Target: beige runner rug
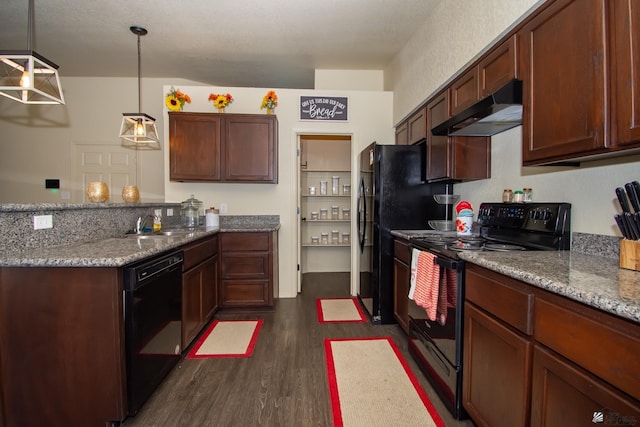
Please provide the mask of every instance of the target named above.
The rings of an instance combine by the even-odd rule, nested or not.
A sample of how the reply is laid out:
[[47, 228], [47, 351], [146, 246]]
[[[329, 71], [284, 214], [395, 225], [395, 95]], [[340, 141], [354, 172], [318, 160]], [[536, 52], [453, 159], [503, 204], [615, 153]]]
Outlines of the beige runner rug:
[[396, 345], [390, 337], [346, 339], [325, 339], [325, 348], [330, 396], [335, 427], [357, 427], [388, 426], [419, 427], [429, 426], [446, 427], [416, 379]]
[[263, 322], [262, 318], [257, 320], [215, 320], [208, 329], [198, 340], [187, 355], [187, 359], [204, 358], [241, 357], [248, 357], [252, 355]]
[[318, 320], [320, 323], [337, 322], [366, 322], [367, 320], [365, 315], [356, 298], [318, 298], [316, 301]]

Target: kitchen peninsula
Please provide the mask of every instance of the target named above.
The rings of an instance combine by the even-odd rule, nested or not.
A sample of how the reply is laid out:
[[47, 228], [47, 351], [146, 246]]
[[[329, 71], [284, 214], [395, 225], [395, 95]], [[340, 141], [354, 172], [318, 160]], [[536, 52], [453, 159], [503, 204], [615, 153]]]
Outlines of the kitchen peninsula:
[[[127, 414], [126, 307], [124, 302], [127, 266], [136, 265], [143, 260], [184, 250], [183, 284], [182, 301], [183, 345], [177, 348], [183, 352], [200, 329], [211, 317], [218, 307], [218, 239], [220, 235], [267, 235], [271, 244], [268, 259], [277, 264], [277, 234], [280, 218], [276, 215], [238, 216], [221, 216], [219, 228], [177, 229], [179, 216], [170, 220], [166, 210], [178, 211], [179, 204], [141, 204], [46, 205], [0, 205], [0, 224], [4, 230], [0, 256], [0, 351], [2, 387], [1, 425], [117, 425]], [[163, 213], [165, 229], [176, 230], [176, 234], [152, 236], [126, 234], [139, 216], [154, 214], [159, 209]], [[32, 215], [53, 215], [53, 229], [33, 230]], [[277, 274], [261, 281], [267, 292], [277, 292]], [[200, 316], [192, 317], [188, 300], [195, 295]], [[213, 298], [205, 313], [201, 312], [205, 298]], [[209, 283], [216, 287], [208, 290], [201, 288]], [[271, 264], [267, 271], [270, 275], [276, 269]], [[184, 338], [186, 326], [189, 337]]]

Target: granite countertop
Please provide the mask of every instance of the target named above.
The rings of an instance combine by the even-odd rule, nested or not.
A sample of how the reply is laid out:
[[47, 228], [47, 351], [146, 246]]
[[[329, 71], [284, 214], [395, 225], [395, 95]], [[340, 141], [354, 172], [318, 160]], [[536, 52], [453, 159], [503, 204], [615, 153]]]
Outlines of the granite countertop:
[[139, 238], [135, 235], [120, 236], [31, 249], [0, 253], [0, 266], [5, 267], [120, 267], [181, 246], [206, 236], [223, 232], [268, 232], [277, 231], [280, 227], [279, 218], [275, 216], [240, 216], [234, 217], [221, 218], [220, 227], [207, 228], [203, 227], [193, 229], [191, 233], [153, 238]]
[[[540, 288], [635, 322], [640, 323], [640, 272], [620, 268], [618, 259], [581, 253], [573, 251], [535, 251], [515, 252], [471, 251], [459, 253], [459, 257], [466, 261], [486, 268]], [[425, 230], [393, 230], [392, 235], [406, 239], [434, 232]]]

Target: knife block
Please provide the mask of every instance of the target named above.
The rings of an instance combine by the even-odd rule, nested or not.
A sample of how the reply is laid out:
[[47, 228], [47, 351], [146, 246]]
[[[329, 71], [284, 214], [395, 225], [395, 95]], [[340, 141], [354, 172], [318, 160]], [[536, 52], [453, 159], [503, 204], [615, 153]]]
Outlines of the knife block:
[[620, 267], [623, 268], [638, 271], [640, 271], [640, 241], [631, 240], [625, 239], [620, 240]]

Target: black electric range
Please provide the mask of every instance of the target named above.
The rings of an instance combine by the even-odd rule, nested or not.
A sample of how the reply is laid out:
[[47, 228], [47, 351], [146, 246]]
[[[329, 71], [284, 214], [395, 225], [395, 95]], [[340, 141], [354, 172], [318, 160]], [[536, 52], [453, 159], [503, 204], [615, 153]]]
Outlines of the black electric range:
[[463, 347], [463, 312], [465, 288], [464, 283], [464, 262], [458, 255], [463, 251], [519, 251], [542, 250], [570, 250], [570, 227], [571, 205], [567, 203], [530, 203], [526, 204], [482, 203], [478, 211], [478, 218], [473, 235], [459, 236], [454, 232], [429, 232], [410, 239], [411, 246], [415, 249], [428, 252], [434, 255], [434, 263], [440, 266], [440, 275], [448, 280], [451, 288], [448, 292], [449, 300], [445, 315], [434, 321], [428, 318], [427, 312], [409, 298], [409, 350], [423, 372], [454, 417], [459, 419], [467, 416], [462, 405]]

